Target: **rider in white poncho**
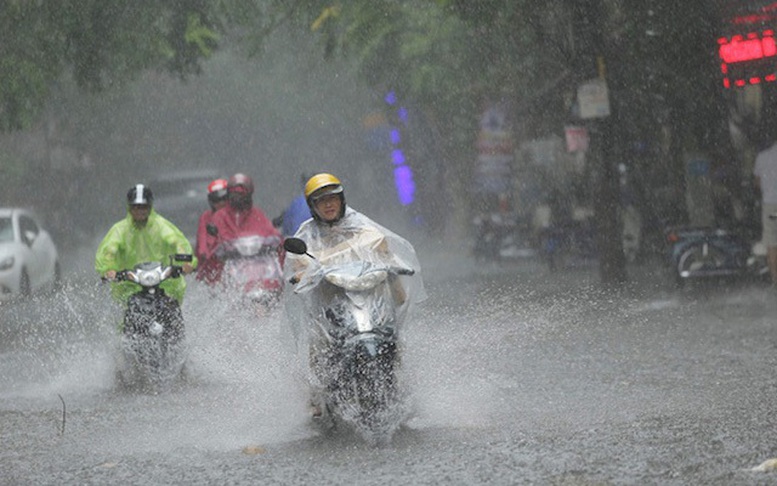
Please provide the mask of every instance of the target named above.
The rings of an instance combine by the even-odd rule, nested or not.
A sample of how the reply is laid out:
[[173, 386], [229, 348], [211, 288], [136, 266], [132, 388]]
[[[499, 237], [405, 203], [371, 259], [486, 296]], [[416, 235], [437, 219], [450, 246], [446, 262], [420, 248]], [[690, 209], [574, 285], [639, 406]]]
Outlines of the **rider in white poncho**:
[[305, 195], [313, 217], [302, 224], [294, 236], [307, 243], [307, 252], [312, 256], [288, 254], [285, 269], [287, 280], [293, 277], [298, 281], [293, 290], [301, 299], [287, 299], [287, 306], [297, 340], [309, 339], [312, 363], [319, 348], [325, 344], [326, 337], [323, 331], [310, 324], [321, 310], [328, 297], [320, 292], [306, 292], [318, 284], [317, 271], [322, 265], [358, 261], [388, 264], [414, 271], [413, 276], [396, 276], [391, 284], [392, 292], [397, 308], [397, 321], [402, 323], [410, 307], [426, 298], [418, 260], [414, 249], [408, 241], [355, 210], [346, 206], [343, 187], [339, 179], [330, 174], [316, 174], [305, 185]]

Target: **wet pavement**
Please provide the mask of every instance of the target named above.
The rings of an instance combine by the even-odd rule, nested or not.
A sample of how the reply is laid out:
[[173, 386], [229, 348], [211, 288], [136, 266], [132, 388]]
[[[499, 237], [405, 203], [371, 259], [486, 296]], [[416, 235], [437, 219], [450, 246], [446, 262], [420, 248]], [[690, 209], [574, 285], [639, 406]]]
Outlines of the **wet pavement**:
[[405, 384], [410, 391], [413, 414], [387, 447], [369, 447], [350, 434], [323, 433], [310, 422], [299, 368], [282, 313], [259, 320], [212, 301], [193, 283], [184, 306], [191, 346], [187, 382], [165, 394], [129, 394], [116, 389], [113, 380], [114, 309], [103, 301], [106, 289], [79, 277], [64, 293], [0, 307], [0, 478], [6, 484], [362, 484], [775, 484], [777, 473], [749, 470], [774, 456], [777, 322], [777, 291], [762, 285], [703, 285], [677, 292], [654, 266], [630, 267], [633, 282], [615, 291], [601, 290], [595, 264], [579, 264], [552, 274], [539, 262], [482, 263], [454, 250], [427, 252], [419, 250], [430, 297], [406, 331]]

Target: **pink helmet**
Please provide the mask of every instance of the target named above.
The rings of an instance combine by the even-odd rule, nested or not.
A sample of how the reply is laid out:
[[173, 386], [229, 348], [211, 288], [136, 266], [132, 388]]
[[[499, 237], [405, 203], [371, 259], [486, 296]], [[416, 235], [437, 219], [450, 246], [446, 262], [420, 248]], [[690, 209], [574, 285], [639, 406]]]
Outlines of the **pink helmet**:
[[[252, 179], [248, 176], [242, 173], [237, 173], [229, 178], [227, 186], [229, 192], [244, 192], [250, 195], [254, 193], [254, 185]], [[243, 188], [243, 191], [242, 191], [238, 188]]]
[[209, 202], [214, 203], [224, 200], [227, 196], [227, 191], [228, 181], [225, 179], [216, 179], [211, 182], [208, 186], [208, 198]]

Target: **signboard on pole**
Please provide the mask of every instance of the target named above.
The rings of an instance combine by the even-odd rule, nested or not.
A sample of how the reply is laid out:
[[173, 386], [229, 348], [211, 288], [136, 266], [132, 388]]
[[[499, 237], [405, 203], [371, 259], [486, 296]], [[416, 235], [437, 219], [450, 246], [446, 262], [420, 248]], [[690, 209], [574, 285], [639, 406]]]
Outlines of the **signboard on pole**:
[[480, 130], [477, 140], [478, 155], [475, 166], [474, 175], [474, 184], [476, 192], [492, 194], [499, 194], [511, 191], [513, 182], [511, 177], [514, 147], [512, 133], [504, 109], [499, 106], [491, 106], [482, 114], [480, 122]]
[[578, 89], [577, 95], [580, 113], [580, 117], [584, 119], [599, 118], [605, 117], [610, 115], [610, 108], [608, 91], [606, 82], [602, 79], [593, 79], [582, 84]]

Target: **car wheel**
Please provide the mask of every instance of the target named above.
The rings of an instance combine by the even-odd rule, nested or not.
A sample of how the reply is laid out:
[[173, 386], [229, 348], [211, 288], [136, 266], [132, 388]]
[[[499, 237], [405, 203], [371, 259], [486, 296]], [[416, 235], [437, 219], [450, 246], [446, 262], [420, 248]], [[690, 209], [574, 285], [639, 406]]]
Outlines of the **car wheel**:
[[29, 277], [27, 273], [26, 269], [22, 269], [21, 278], [20, 276], [19, 292], [20, 296], [25, 297], [29, 297], [31, 294], [31, 287]]

